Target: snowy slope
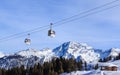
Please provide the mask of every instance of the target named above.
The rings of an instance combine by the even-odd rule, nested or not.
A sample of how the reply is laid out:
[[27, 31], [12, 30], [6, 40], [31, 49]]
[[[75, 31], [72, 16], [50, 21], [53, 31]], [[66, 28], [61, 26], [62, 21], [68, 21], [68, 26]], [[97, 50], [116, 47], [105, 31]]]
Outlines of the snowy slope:
[[67, 58], [65, 59], [74, 58], [78, 60], [82, 60], [85, 61], [89, 63], [90, 62], [98, 61], [99, 59], [99, 54], [94, 52], [94, 49], [90, 46], [84, 43], [71, 42], [67, 42], [65, 43], [64, 43], [60, 46], [52, 50], [47, 48], [47, 49], [40, 50], [32, 49], [23, 50], [11, 55], [6, 56], [0, 59], [0, 67], [2, 68], [6, 68], [6, 69], [14, 67], [23, 65], [27, 67], [28, 66], [32, 66], [37, 63], [43, 63], [51, 60], [52, 58], [59, 57], [61, 56]]
[[102, 58], [106, 57], [111, 56], [115, 57], [116, 56], [120, 53], [120, 49], [116, 48], [111, 48], [111, 49], [106, 51], [98, 50], [95, 49], [85, 43], [81, 43], [73, 42], [69, 41], [71, 42], [66, 42], [59, 46], [54, 49], [53, 50], [48, 48], [40, 50], [32, 49], [22, 50], [18, 52], [11, 55], [9, 55], [5, 56], [4, 54], [0, 53], [0, 68], [6, 68], [6, 69], [18, 66], [25, 65], [26, 67], [28, 66], [32, 66], [37, 63], [43, 63], [51, 60], [52, 58], [61, 57], [61, 56], [67, 59], [72, 58], [74, 58], [79, 61], [79, 60], [86, 61], [88, 63], [92, 63], [96, 62], [94, 63], [98, 62], [99, 59]]
[[63, 73], [59, 75], [120, 75], [120, 71], [101, 71], [95, 70], [97, 71], [92, 70], [94, 71], [79, 71], [68, 73]]
[[118, 66], [118, 70], [120, 70], [120, 60], [118, 60], [111, 62], [111, 61], [109, 62]]
[[19, 66], [24, 65], [26, 67], [34, 66], [34, 64], [39, 63], [43, 63], [51, 60], [54, 56], [54, 55], [51, 49], [38, 50], [30, 49], [26, 49], [28, 50], [24, 50], [16, 53], [12, 55], [6, 56], [2, 58], [0, 58], [0, 68], [5, 68], [6, 69]]
[[120, 51], [120, 49], [118, 48], [111, 48], [111, 49], [103, 51], [104, 50], [95, 49], [95, 52], [99, 54], [100, 54], [100, 58], [105, 58], [110, 56], [115, 57], [119, 55]]
[[16, 55], [20, 55], [28, 58], [32, 56], [41, 57], [45, 56], [46, 58], [49, 54], [49, 58], [52, 54], [52, 57], [54, 55], [51, 49], [46, 48], [46, 49], [41, 50], [29, 49], [25, 50], [15, 53]]
[[21, 51], [15, 54], [18, 55], [22, 56], [28, 58], [29, 58], [33, 56], [40, 57], [38, 58], [43, 59], [43, 63], [44, 62], [50, 61], [54, 56], [55, 58], [55, 56], [51, 49], [48, 48], [41, 50], [29, 49]]
[[109, 55], [110, 56], [115, 57], [119, 55], [120, 51], [120, 49], [116, 48], [111, 48], [110, 51], [111, 51]]
[[78, 60], [82, 59], [82, 60], [87, 62], [88, 63], [96, 61], [98, 61], [100, 56], [98, 53], [95, 53], [93, 48], [85, 43], [70, 42], [67, 42], [58, 47], [53, 50], [54, 53], [55, 51], [56, 56], [61, 56], [67, 58], [74, 58]]
[[0, 58], [4, 57], [6, 55], [0, 52]]

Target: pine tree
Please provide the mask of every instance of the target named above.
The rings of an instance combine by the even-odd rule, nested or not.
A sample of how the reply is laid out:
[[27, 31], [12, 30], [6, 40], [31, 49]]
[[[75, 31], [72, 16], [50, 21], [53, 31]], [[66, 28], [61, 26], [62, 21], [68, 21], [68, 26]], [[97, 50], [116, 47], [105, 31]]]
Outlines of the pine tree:
[[102, 62], [102, 59], [99, 59], [99, 62]]
[[98, 64], [96, 64], [94, 68], [96, 71], [99, 67]]
[[87, 70], [87, 62], [85, 60], [84, 65], [85, 70]]
[[77, 62], [77, 66], [78, 70], [80, 70], [81, 71], [83, 67], [82, 66], [83, 62], [82, 64], [82, 61], [78, 61], [80, 62]]
[[2, 75], [2, 70], [0, 68], [0, 75]]
[[[60, 59], [57, 58], [56, 61], [56, 72], [60, 73], [59, 74], [64, 72], [62, 62], [61, 63]], [[61, 59], [62, 61], [62, 58]]]
[[120, 60], [120, 52], [118, 56]]
[[68, 60], [67, 59], [66, 68], [67, 68], [66, 72], [68, 72], [75, 71], [77, 68], [77, 66], [75, 66], [75, 62], [73, 58], [72, 58]]
[[103, 60], [103, 62], [106, 62], [107, 61], [105, 57]]

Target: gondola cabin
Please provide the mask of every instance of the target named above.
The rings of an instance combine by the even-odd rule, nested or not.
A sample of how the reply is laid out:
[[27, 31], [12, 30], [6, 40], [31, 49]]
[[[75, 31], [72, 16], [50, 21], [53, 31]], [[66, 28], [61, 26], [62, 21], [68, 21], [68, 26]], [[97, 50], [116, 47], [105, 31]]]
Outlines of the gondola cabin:
[[31, 40], [28, 38], [26, 38], [24, 42], [25, 42], [26, 45], [30, 45], [31, 44]]
[[48, 36], [53, 37], [51, 38], [55, 37], [55, 32], [56, 31], [52, 30], [52, 25], [54, 24], [50, 23], [50, 30], [48, 30]]
[[48, 32], [48, 36], [53, 37], [55, 37], [55, 31], [54, 31], [50, 29]]
[[26, 45], [30, 45], [31, 43], [30, 34], [28, 34], [28, 38], [25, 39], [24, 42]]

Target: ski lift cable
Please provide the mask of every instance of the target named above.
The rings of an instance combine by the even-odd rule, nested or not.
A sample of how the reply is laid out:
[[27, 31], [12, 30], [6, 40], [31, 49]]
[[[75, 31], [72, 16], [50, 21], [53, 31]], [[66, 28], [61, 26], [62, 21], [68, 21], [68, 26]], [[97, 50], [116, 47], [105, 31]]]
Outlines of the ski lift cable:
[[[5, 37], [1, 39], [0, 40], [5, 39], [9, 37], [15, 36], [18, 35], [32, 31], [42, 28], [42, 27], [38, 27], [38, 28], [33, 29], [23, 32], [12, 35]], [[115, 0], [115, 1], [108, 3], [107, 4], [107, 5], [117, 1], [119, 0]], [[47, 27], [48, 25], [44, 26], [43, 27]], [[67, 23], [65, 22], [61, 24]], [[71, 19], [70, 21], [72, 21]], [[104, 4], [104, 6], [105, 6], [105, 5]], [[84, 16], [83, 15], [83, 17], [84, 17]], [[68, 21], [67, 20], [67, 22], [68, 22]], [[57, 22], [56, 21], [56, 23], [57, 23]], [[54, 24], [54, 26], [55, 26], [55, 25]]]
[[109, 7], [106, 8], [98, 11], [86, 14], [77, 18], [72, 19], [62, 23], [55, 25], [53, 26], [55, 27], [60, 26], [67, 23], [75, 21], [79, 19], [81, 19], [89, 16], [92, 15], [96, 14], [100, 12], [106, 11], [112, 8], [114, 8], [120, 6], [120, 4], [116, 5]]
[[[53, 26], [56, 27], [66, 23], [74, 21], [81, 18], [85, 18], [86, 17], [100, 12], [104, 10], [107, 10], [118, 6], [120, 5], [115, 5], [113, 6], [112, 6], [108, 8], [103, 9], [96, 12], [93, 12], [80, 17], [66, 22], [65, 22], [61, 24]], [[46, 28], [41, 30], [37, 30], [30, 33], [37, 33], [37, 32], [45, 30], [49, 28], [49, 27]], [[15, 39], [16, 38], [25, 36], [25, 35], [21, 35], [23, 36], [19, 36], [11, 39]], [[9, 40], [9, 39], [8, 38], [8, 40]], [[1, 41], [0, 40], [0, 42], [1, 42]]]
[[63, 20], [63, 22], [67, 20], [72, 18], [77, 17], [80, 15], [88, 13], [92, 11], [96, 11], [95, 10], [103, 8], [109, 5], [111, 5], [117, 2], [118, 1], [120, 0], [115, 0], [110, 2], [109, 2], [102, 5], [96, 7], [88, 10], [80, 13], [76, 15], [74, 15], [70, 17], [63, 19], [54, 23], [54, 24], [61, 23]]
[[[1, 40], [0, 39], [0, 43], [4, 42], [4, 41], [8, 42], [7, 41], [19, 38], [26, 36], [26, 34], [22, 34], [20, 35], [8, 38]], [[34, 34], [40, 31], [43, 31], [48, 29], [50, 27], [45, 28], [40, 30], [33, 31], [30, 33], [29, 34], [35, 33]]]
[[[90, 15], [96, 13], [95, 11], [94, 13], [90, 13], [90, 14], [88, 14], [81, 17], [80, 18], [83, 18], [86, 17]], [[70, 21], [68, 21], [61, 24], [58, 24], [61, 25], [73, 21], [77, 19], [70, 20]], [[36, 31], [36, 30], [32, 31], [31, 33], [34, 33], [42, 30], [38, 30]], [[106, 10], [111, 8], [113, 8], [113, 7], [110, 7], [105, 9], [103, 9]], [[58, 26], [58, 25], [54, 25], [54, 27]], [[13, 37], [13, 38], [16, 38], [16, 37]], [[115, 5], [114, 7], [116, 7]], [[100, 10], [103, 11], [103, 10]], [[10, 39], [8, 38], [8, 39]], [[100, 12], [100, 11], [99, 11]], [[78, 19], [78, 18], [77, 18]], [[42, 27], [41, 27], [42, 28]], [[37, 29], [37, 28], [36, 28]], [[47, 29], [47, 28], [46, 29]], [[29, 30], [30, 31], [30, 30]], [[18, 34], [17, 34], [18, 35]], [[18, 36], [19, 37], [19, 36]], [[11, 39], [11, 38], [10, 38]]]
[[[0, 43], [6, 41], [8, 41], [14, 39], [20, 38], [26, 36], [26, 33], [16, 36], [8, 38], [1, 40], [0, 39]], [[49, 27], [47, 27], [43, 29], [35, 30], [29, 33], [30, 34], [34, 34], [39, 32], [42, 31], [49, 29]]]
[[[95, 8], [88, 10], [87, 11], [80, 13], [78, 15], [75, 15], [71, 17], [61, 20], [52, 24], [54, 24], [53, 27], [56, 27], [66, 23], [65, 23], [72, 22], [72, 21], [89, 16], [89, 15], [92, 15], [95, 14], [96, 12], [89, 13], [89, 12], [94, 11], [96, 10], [112, 4], [120, 0], [116, 0], [94, 8]], [[13, 34], [13, 35], [7, 36], [2, 38], [0, 38], [0, 41], [4, 40], [4, 39], [9, 39], [9, 38], [16, 38], [16, 35], [17, 37], [20, 35], [22, 36], [23, 34], [26, 34], [26, 33], [35, 33], [35, 32], [41, 31], [42, 28], [48, 29], [49, 25], [43, 26], [42, 27], [38, 27], [27, 31], [21, 32], [21, 33]], [[106, 8], [104, 10], [97, 11], [97, 13], [102, 11], [107, 10], [112, 8], [118, 6], [118, 5]], [[73, 19], [72, 18], [76, 17], [76, 16], [82, 15], [81, 17]], [[86, 13], [88, 13], [87, 15]], [[84, 15], [85, 13], [86, 15]], [[69, 19], [71, 19], [70, 21]], [[60, 24], [57, 24], [60, 23]], [[82, 14], [83, 14], [83, 15]], [[63, 23], [62, 22], [63, 22]]]
[[1, 38], [0, 39], [1, 40], [9, 38], [16, 36], [25, 34], [29, 32], [33, 32], [39, 29], [41, 29], [49, 26], [47, 25], [45, 26], [38, 27], [30, 30], [29, 30], [22, 32], [11, 35]]

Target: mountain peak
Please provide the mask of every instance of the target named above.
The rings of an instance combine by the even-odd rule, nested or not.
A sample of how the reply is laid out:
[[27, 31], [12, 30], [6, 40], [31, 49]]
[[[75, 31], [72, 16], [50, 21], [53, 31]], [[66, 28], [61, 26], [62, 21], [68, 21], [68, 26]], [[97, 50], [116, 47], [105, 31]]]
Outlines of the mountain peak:
[[28, 57], [28, 58], [32, 56], [42, 57], [48, 55], [50, 53], [52, 53], [52, 50], [47, 48], [42, 50], [31, 49], [23, 50], [16, 53], [14, 54], [19, 55], [26, 57]]
[[4, 57], [6, 55], [0, 52], [0, 58]]
[[111, 47], [109, 56], [115, 57], [119, 55], [120, 51], [120, 49], [118, 48], [112, 48]]
[[69, 47], [74, 48], [72, 47], [76, 48], [77, 46], [77, 48], [88, 49], [94, 49], [86, 43], [80, 43], [72, 41], [67, 42], [69, 43]]
[[95, 60], [98, 60], [99, 58], [99, 54], [95, 53], [93, 48], [85, 43], [79, 43], [71, 41], [67, 42], [66, 42], [61, 45], [53, 50], [53, 53], [54, 51], [57, 56], [61, 56], [67, 58], [73, 58], [77, 59], [78, 57], [87, 62], [91, 62]]
[[120, 49], [118, 48], [113, 48], [109, 49], [112, 51], [116, 51], [120, 52]]
[[119, 55], [120, 51], [120, 49], [118, 48], [111, 48], [111, 49], [100, 52], [99, 53], [102, 59], [110, 56], [115, 57]]
[[79, 43], [74, 41], [70, 41], [67, 43], [72, 44], [80, 44], [86, 46], [88, 46], [87, 43]]
[[[53, 59], [54, 58], [63, 56], [61, 57], [63, 57], [67, 59], [71, 58], [75, 58], [78, 61], [83, 60], [81, 61], [86, 61], [87, 63], [96, 62], [101, 58], [110, 56], [117, 56], [118, 54], [119, 52], [120, 54], [120, 49], [116, 48], [112, 48], [107, 51], [100, 51], [96, 50], [92, 47], [85, 43], [80, 43], [72, 41], [68, 41], [70, 42], [66, 42], [64, 43], [52, 50], [48, 48], [47, 48], [40, 50], [34, 49], [30, 48], [32, 49], [23, 50], [11, 55], [8, 55], [4, 57], [4, 54], [2, 53], [0, 53], [0, 58], [1, 56], [0, 63], [0, 68], [9, 68], [17, 66], [23, 65], [27, 66], [28, 65], [30, 66], [35, 64], [39, 62], [42, 63], [47, 62]], [[9, 66], [8, 64], [9, 62]]]
[[14, 54], [24, 56], [26, 57], [29, 57], [36, 54], [37, 53], [39, 53], [39, 51], [34, 49], [26, 49], [28, 50], [23, 50], [16, 53]]

